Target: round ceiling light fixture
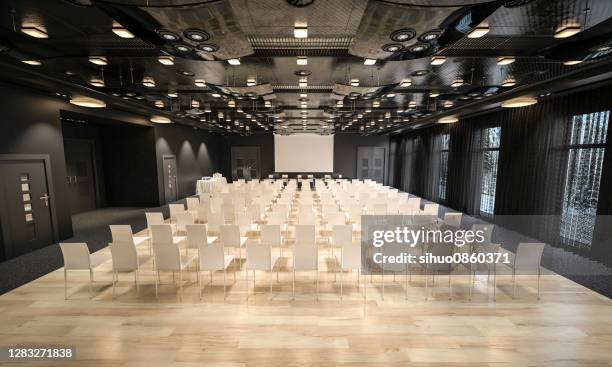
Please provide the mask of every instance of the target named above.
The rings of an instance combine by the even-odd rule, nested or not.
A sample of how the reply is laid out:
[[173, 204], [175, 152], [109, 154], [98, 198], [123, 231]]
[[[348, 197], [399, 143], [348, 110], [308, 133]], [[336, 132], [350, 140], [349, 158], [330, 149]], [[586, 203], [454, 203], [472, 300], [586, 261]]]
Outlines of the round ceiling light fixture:
[[195, 75], [194, 73], [189, 71], [183, 70], [181, 71], [177, 71], [177, 74], [184, 76], [190, 76], [190, 77]]
[[210, 53], [215, 52], [218, 50], [218, 46], [217, 46], [213, 44], [209, 44], [201, 43], [196, 46], [197, 49], [201, 51], [208, 52]]
[[294, 72], [295, 75], [300, 76], [309, 76], [313, 73], [309, 70], [298, 70]]
[[502, 102], [502, 107], [505, 108], [517, 108], [524, 107], [536, 104], [538, 102], [536, 98], [532, 97], [520, 97], [512, 99]]
[[183, 32], [183, 33], [186, 38], [192, 41], [197, 42], [203, 42], [208, 40], [211, 38], [209, 33], [203, 30], [197, 29], [188, 29]]
[[420, 53], [425, 51], [430, 48], [429, 44], [425, 43], [418, 43], [411, 46], [410, 46], [409, 50], [414, 53]]
[[442, 30], [438, 29], [434, 29], [429, 31], [428, 31], [419, 36], [419, 41], [424, 42], [432, 42], [436, 40], [441, 36], [442, 32]]
[[174, 46], [175, 49], [180, 52], [189, 52], [193, 50], [189, 45], [183, 44], [178, 44]]
[[156, 31], [159, 37], [166, 41], [173, 42], [180, 40], [181, 38], [179, 35], [171, 31], [163, 29], [161, 29]]
[[173, 123], [171, 122], [173, 121], [169, 118], [164, 116], [154, 115], [150, 117], [150, 121], [154, 123], [163, 124]]
[[430, 73], [430, 71], [426, 69], [421, 69], [423, 70], [417, 70], [411, 73], [411, 76], [416, 77], [424, 76]]
[[83, 107], [94, 108], [102, 108], [106, 107], [106, 103], [104, 101], [93, 98], [80, 96], [82, 97], [74, 97], [69, 100], [71, 104]]
[[392, 52], [390, 53], [397, 52], [403, 49], [403, 45], [396, 43], [390, 43], [382, 46], [382, 50], [386, 52]]
[[405, 42], [410, 40], [416, 36], [416, 32], [412, 29], [406, 28], [404, 29], [400, 29], [393, 32], [390, 36], [391, 39], [396, 42]]
[[448, 116], [440, 118], [438, 121], [438, 123], [445, 124], [455, 123], [459, 121], [458, 117], [455, 115], [451, 115], [453, 116]]

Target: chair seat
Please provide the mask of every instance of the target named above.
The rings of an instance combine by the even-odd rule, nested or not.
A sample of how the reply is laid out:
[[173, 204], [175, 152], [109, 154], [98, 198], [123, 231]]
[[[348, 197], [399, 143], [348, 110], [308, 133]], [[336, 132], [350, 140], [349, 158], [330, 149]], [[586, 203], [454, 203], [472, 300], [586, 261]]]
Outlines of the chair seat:
[[185, 245], [187, 241], [185, 241], [186, 237], [182, 236], [173, 236], [173, 244], [180, 246]]
[[134, 236], [133, 238], [135, 246], [137, 246], [149, 240], [150, 237], [146, 236]]
[[183, 269], [187, 267], [195, 260], [196, 256], [197, 255], [193, 254], [191, 255], [181, 256], [181, 269]]
[[208, 236], [207, 239], [207, 243], [210, 244], [214, 243], [218, 238], [217, 236]]
[[227, 269], [232, 262], [233, 261], [234, 261], [235, 256], [233, 255], [224, 255], [224, 269]]
[[280, 256], [273, 254], [272, 253], [271, 262], [271, 271], [275, 267], [277, 263], [280, 258]]
[[245, 245], [248, 239], [248, 237], [245, 237], [241, 236], [240, 239], [240, 247], [246, 246]]

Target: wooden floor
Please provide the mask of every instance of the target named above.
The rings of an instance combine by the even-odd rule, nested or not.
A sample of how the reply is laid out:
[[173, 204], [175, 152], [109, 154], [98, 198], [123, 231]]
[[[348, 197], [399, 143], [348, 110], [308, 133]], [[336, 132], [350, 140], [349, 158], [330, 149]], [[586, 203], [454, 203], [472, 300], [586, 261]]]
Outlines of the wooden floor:
[[[344, 297], [341, 302], [339, 276], [335, 282], [327, 249], [320, 245], [319, 301], [315, 299], [314, 273], [298, 273], [295, 301], [291, 296], [291, 266], [283, 259], [278, 283], [274, 273], [273, 294], [269, 294], [269, 273], [258, 273], [256, 287], [249, 281], [248, 290], [244, 271], [237, 273], [237, 282], [228, 274], [228, 297], [223, 299], [223, 274], [215, 273], [213, 286], [206, 285], [203, 300], [199, 299], [195, 271], [185, 277], [181, 298], [170, 274], [162, 276], [159, 300], [155, 298], [151, 260], [142, 267], [140, 294], [137, 298], [132, 275], [121, 275], [116, 297], [112, 299], [110, 252], [108, 247], [94, 254], [95, 262], [93, 299], [89, 298], [87, 273], [69, 275], [69, 300], [64, 300], [63, 270], [58, 270], [0, 297], [0, 345], [71, 345], [76, 347], [77, 361], [65, 364], [77, 366], [224, 366], [479, 366], [612, 366], [612, 301], [558, 275], [548, 273], [542, 277], [541, 300], [537, 301], [535, 277], [519, 277], [517, 299], [511, 299], [511, 279], [506, 268], [498, 277], [497, 302], [493, 301], [492, 287], [486, 288], [486, 276], [478, 278], [472, 301], [468, 300], [468, 275], [458, 269], [453, 277], [453, 299], [449, 300], [447, 276], [439, 276], [434, 293], [425, 301], [424, 276], [415, 274], [406, 289], [403, 276], [386, 275], [384, 301], [379, 277], [367, 278], [364, 301], [363, 277], [357, 288], [357, 273], [344, 275]], [[143, 255], [149, 252], [145, 243], [138, 249]]]

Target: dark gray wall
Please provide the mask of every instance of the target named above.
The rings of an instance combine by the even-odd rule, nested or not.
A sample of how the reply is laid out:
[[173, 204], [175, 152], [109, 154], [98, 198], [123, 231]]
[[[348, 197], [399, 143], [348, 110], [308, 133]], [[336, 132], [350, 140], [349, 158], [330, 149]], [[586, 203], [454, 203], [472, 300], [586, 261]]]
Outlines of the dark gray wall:
[[186, 126], [171, 124], [173, 125], [155, 125], [155, 146], [156, 150], [159, 194], [159, 201], [163, 204], [164, 200], [162, 161], [163, 155], [175, 155], [177, 160], [178, 186], [178, 196], [181, 198], [195, 194], [196, 180], [204, 176], [209, 176], [216, 172], [223, 172], [223, 162], [228, 158], [225, 154], [225, 145], [223, 137], [217, 134], [191, 128]]
[[226, 177], [231, 178], [231, 146], [256, 146], [260, 148], [261, 170], [261, 177], [265, 178], [270, 174], [274, 174], [274, 137], [272, 133], [267, 134], [256, 134], [249, 136], [241, 136], [231, 135], [225, 136], [225, 146], [223, 166], [223, 172]]
[[357, 148], [360, 146], [376, 146], [385, 148], [385, 178], [384, 183], [387, 184], [389, 175], [389, 143], [390, 141], [388, 136], [363, 136], [352, 133], [340, 133], [334, 135], [334, 173], [341, 174], [346, 178], [357, 178]]

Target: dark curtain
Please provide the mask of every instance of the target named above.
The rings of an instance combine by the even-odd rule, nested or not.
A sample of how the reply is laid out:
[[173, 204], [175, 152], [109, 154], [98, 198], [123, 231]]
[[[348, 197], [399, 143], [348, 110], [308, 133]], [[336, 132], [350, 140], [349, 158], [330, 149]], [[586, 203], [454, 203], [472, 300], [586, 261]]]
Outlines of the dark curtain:
[[[585, 92], [579, 92], [549, 99], [530, 107], [496, 111], [462, 120], [449, 126], [450, 138], [446, 205], [461, 212], [479, 216], [483, 153], [482, 148], [483, 130], [489, 127], [501, 126], [501, 140], [497, 175], [494, 222], [556, 246], [562, 246], [560, 239], [560, 218], [563, 202], [572, 117], [580, 114], [612, 110], [612, 87], [608, 86]], [[439, 140], [435, 139], [443, 131], [441, 125], [394, 137], [398, 145], [396, 163], [399, 186], [402, 190], [439, 202], [438, 188], [439, 176]], [[598, 215], [593, 242], [586, 255], [609, 264], [612, 259], [612, 198], [612, 123], [610, 121], [598, 205]]]

